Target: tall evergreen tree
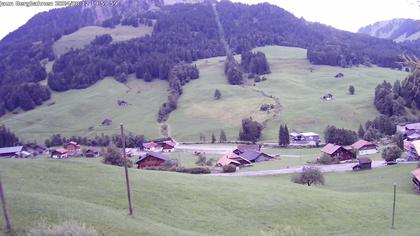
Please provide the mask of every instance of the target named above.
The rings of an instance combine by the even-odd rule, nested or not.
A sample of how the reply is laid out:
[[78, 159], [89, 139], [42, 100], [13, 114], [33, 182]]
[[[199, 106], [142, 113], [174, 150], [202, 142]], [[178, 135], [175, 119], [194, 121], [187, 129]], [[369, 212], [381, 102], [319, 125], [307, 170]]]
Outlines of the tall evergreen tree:
[[362, 125], [360, 124], [358, 131], [358, 136], [359, 138], [363, 138], [365, 134], [365, 131]]
[[283, 146], [284, 140], [283, 135], [284, 137], [284, 130], [283, 125], [280, 125], [278, 138], [278, 142], [279, 146]]
[[284, 128], [284, 145], [287, 146], [290, 144], [290, 138], [288, 129], [287, 124], [286, 124]]
[[222, 143], [226, 142], [227, 140], [227, 138], [224, 130], [222, 129], [220, 133], [219, 142]]
[[215, 133], [212, 133], [211, 140], [212, 143], [215, 143], [216, 142], [216, 138], [214, 134]]

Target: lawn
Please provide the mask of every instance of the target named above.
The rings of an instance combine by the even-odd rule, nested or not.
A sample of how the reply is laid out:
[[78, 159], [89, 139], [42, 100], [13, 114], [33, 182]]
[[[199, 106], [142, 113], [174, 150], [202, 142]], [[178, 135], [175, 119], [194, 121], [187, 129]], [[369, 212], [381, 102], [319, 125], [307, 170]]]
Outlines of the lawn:
[[54, 54], [59, 57], [72, 49], [79, 49], [84, 47], [90, 44], [95, 38], [97, 36], [105, 34], [108, 34], [112, 36], [114, 42], [126, 41], [135, 38], [142, 37], [148, 34], [152, 34], [153, 28], [145, 25], [140, 25], [139, 27], [125, 26], [119, 25], [114, 28], [107, 28], [96, 26], [88, 26], [81, 28], [75, 32], [71, 34], [63, 36], [59, 40], [54, 43], [53, 48]]
[[[53, 92], [51, 100], [47, 101], [44, 105], [33, 110], [15, 115], [10, 113], [0, 119], [0, 124], [5, 125], [18, 135], [24, 141], [31, 141], [35, 140], [41, 143], [54, 133], [59, 133], [65, 136], [79, 135], [82, 136], [89, 136], [100, 135], [101, 133], [110, 134], [118, 134], [119, 123], [124, 123], [128, 132], [133, 132], [137, 134], [143, 134], [147, 137], [152, 138], [156, 138], [161, 137], [160, 130], [160, 126], [156, 120], [157, 115], [160, 105], [167, 100], [167, 88], [168, 86], [166, 81], [156, 81], [149, 83], [142, 80], [138, 80], [131, 76], [128, 83], [125, 85], [118, 82], [111, 78], [107, 78], [84, 90], [74, 90], [58, 93]], [[100, 126], [102, 121], [107, 118], [113, 121], [112, 126]], [[117, 100], [124, 100], [130, 104], [126, 106], [117, 106]], [[95, 127], [90, 131], [89, 127]]]
[[[318, 65], [311, 65], [306, 58], [306, 49], [275, 46], [269, 46], [255, 49], [264, 52], [268, 59], [272, 73], [267, 76], [268, 80], [252, 86], [232, 86], [227, 84], [227, 80], [223, 73], [224, 57], [201, 60], [196, 63], [200, 71], [200, 79], [191, 82], [184, 87], [184, 92], [180, 99], [178, 109], [172, 113], [169, 120], [174, 136], [180, 140], [185, 141], [198, 140], [199, 134], [204, 133], [208, 140], [213, 132], [218, 136], [221, 128], [225, 130], [229, 140], [237, 140], [241, 119], [251, 116], [258, 121], [270, 120], [264, 130], [262, 140], [267, 141], [277, 141], [279, 127], [280, 123], [287, 123], [290, 131], [294, 130], [299, 132], [310, 131], [322, 134], [327, 125], [334, 125], [355, 130], [362, 124], [378, 115], [373, 103], [374, 91], [376, 85], [385, 80], [392, 83], [398, 79], [403, 80], [408, 73], [385, 68], [360, 66], [351, 68], [346, 68]], [[261, 104], [266, 103], [274, 103], [272, 99], [263, 96], [258, 90], [279, 98], [282, 108], [281, 115], [273, 119], [271, 114], [259, 111]], [[331, 93], [335, 96], [333, 101], [323, 101], [320, 97], [327, 93]], [[216, 88], [222, 92], [222, 99], [217, 101], [212, 98]], [[352, 84], [355, 88], [355, 95], [350, 95], [347, 88]], [[340, 72], [344, 74], [343, 78], [338, 79], [333, 77]], [[312, 67], [314, 72], [309, 72]]]
[[[39, 159], [0, 159], [0, 170], [9, 204], [12, 223], [18, 235], [24, 235], [26, 230], [40, 221], [55, 223], [71, 219], [85, 223], [106, 235], [263, 235], [261, 232], [274, 233], [277, 228], [289, 227], [303, 235], [418, 235], [420, 228], [418, 224], [419, 196], [414, 194], [410, 181], [410, 171], [416, 166], [412, 165], [401, 165], [363, 172], [326, 175], [326, 185], [308, 187], [290, 183], [290, 176], [250, 177], [225, 177], [201, 176], [155, 171], [130, 170], [134, 216], [128, 216], [123, 168], [105, 165], [96, 160], [77, 159], [61, 160]], [[392, 185], [395, 181], [398, 185], [396, 229], [390, 230], [390, 215], [392, 207]]]

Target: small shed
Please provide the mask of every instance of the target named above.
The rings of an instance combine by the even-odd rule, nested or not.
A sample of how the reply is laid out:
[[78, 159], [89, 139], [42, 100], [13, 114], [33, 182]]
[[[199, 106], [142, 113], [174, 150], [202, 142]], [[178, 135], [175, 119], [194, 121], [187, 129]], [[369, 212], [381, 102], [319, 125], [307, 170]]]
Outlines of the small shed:
[[99, 156], [99, 152], [97, 150], [91, 149], [87, 149], [84, 153], [85, 157], [90, 158], [94, 158]]
[[61, 159], [69, 157], [68, 156], [68, 150], [63, 148], [58, 148], [60, 149], [56, 149], [51, 152], [51, 158], [57, 159]]
[[372, 160], [370, 158], [364, 157], [359, 157], [358, 160], [359, 160], [359, 164], [355, 165], [353, 168], [353, 170], [364, 170], [371, 169]]
[[170, 141], [165, 141], [162, 145], [162, 151], [165, 152], [173, 152], [175, 150], [175, 146], [176, 144], [174, 142]]
[[413, 171], [412, 172], [412, 176], [413, 174], [412, 180], [417, 191], [420, 192], [420, 168], [417, 169]]
[[112, 125], [112, 120], [107, 118], [108, 119], [103, 120], [101, 124], [103, 126], [108, 126]]
[[341, 78], [344, 77], [344, 74], [340, 72], [340, 73], [337, 74], [333, 77], [337, 78]]
[[168, 161], [170, 158], [167, 156], [163, 154], [154, 152], [148, 152], [137, 160], [135, 163], [136, 165], [137, 163], [137, 168], [140, 169], [148, 167], [157, 167], [159, 166], [166, 161]]

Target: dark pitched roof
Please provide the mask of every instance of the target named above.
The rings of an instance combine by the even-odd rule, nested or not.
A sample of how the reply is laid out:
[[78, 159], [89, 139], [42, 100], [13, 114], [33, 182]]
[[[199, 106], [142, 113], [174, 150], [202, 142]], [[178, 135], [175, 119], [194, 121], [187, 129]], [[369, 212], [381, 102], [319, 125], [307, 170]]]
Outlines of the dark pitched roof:
[[135, 163], [136, 164], [141, 161], [145, 159], [146, 157], [151, 156], [161, 160], [165, 161], [169, 160], [169, 157], [163, 154], [155, 152], [149, 152], [147, 153], [138, 159]]
[[0, 148], [0, 154], [3, 154], [14, 153], [22, 151], [23, 147], [24, 146], [16, 146], [14, 147], [10, 147]]
[[257, 159], [261, 154], [262, 153], [252, 150], [247, 150], [241, 154], [239, 155], [243, 158], [248, 160], [249, 161], [253, 161]]
[[321, 153], [322, 152], [326, 153], [330, 155], [334, 153], [339, 149], [343, 147], [342, 146], [329, 143], [321, 149]]
[[358, 159], [360, 164], [365, 164], [372, 163], [372, 160], [370, 158], [366, 157], [359, 157]]
[[358, 150], [365, 146], [370, 145], [376, 145], [376, 144], [369, 142], [365, 140], [358, 140], [358, 141], [351, 145], [351, 147], [352, 147]]

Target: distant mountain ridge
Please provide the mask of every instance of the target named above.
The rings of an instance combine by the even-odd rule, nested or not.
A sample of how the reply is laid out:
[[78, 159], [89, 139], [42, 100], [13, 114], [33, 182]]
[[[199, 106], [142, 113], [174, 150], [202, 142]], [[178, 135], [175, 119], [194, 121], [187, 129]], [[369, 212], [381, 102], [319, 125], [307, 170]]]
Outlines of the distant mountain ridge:
[[420, 20], [406, 19], [396, 18], [398, 19], [394, 19], [385, 21], [380, 21], [370, 25], [363, 27], [358, 30], [358, 33], [366, 34], [375, 37], [394, 40], [396, 42], [412, 41], [415, 40], [420, 39]]

